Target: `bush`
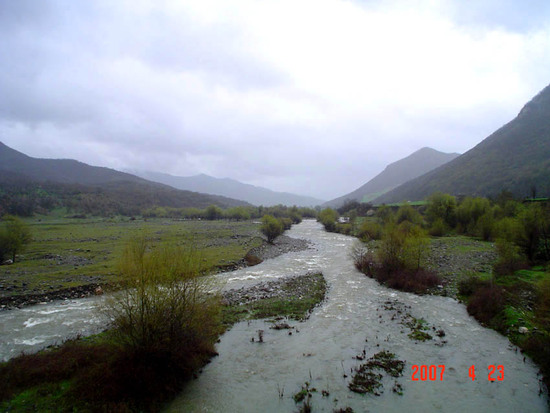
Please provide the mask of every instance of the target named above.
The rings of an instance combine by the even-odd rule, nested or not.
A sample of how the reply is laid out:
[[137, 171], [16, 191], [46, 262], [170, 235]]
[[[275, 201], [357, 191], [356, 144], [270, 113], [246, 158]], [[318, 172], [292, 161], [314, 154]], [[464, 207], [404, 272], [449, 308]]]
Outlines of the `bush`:
[[432, 223], [429, 229], [429, 233], [431, 236], [435, 236], [440, 237], [445, 235], [450, 232], [450, 229], [446, 223], [442, 218], [436, 218]]
[[378, 266], [375, 256], [373, 252], [368, 250], [369, 249], [359, 242], [354, 244], [352, 248], [351, 255], [353, 261], [356, 268], [363, 273], [372, 278], [373, 278], [375, 273]]
[[496, 317], [500, 312], [504, 310], [505, 304], [504, 290], [501, 286], [495, 285], [486, 285], [477, 289], [472, 296], [467, 306], [468, 313], [473, 316], [479, 321], [486, 324], [490, 323], [492, 319]]
[[211, 205], [207, 207], [205, 211], [204, 216], [207, 220], [217, 220], [222, 218], [223, 216], [223, 210], [215, 205]]
[[399, 224], [406, 221], [410, 223], [418, 225], [422, 225], [423, 219], [420, 213], [410, 205], [406, 204], [406, 205], [401, 206], [398, 210], [396, 214], [396, 223]]
[[358, 235], [361, 240], [365, 241], [376, 240], [380, 240], [382, 237], [382, 226], [377, 222], [366, 219], [360, 226]]
[[0, 264], [3, 262], [4, 258], [9, 256], [14, 263], [16, 260], [16, 255], [24, 250], [25, 246], [30, 242], [32, 238], [28, 225], [16, 216], [6, 215], [3, 218], [3, 224], [0, 228]]
[[284, 230], [288, 230], [292, 228], [291, 227], [293, 222], [290, 218], [281, 218], [279, 219], [282, 225]]
[[440, 278], [433, 272], [420, 268], [419, 270], [413, 271], [405, 269], [397, 270], [390, 273], [384, 271], [383, 269], [377, 272], [376, 279], [389, 287], [403, 291], [412, 292], [419, 294], [426, 292], [429, 288], [433, 288], [441, 283]]
[[528, 268], [528, 263], [520, 248], [511, 242], [499, 238], [496, 243], [499, 258], [498, 259], [493, 266], [493, 270], [496, 275], [511, 275], [515, 273], [515, 271]]
[[483, 286], [487, 286], [487, 282], [482, 280], [480, 277], [475, 274], [467, 274], [459, 279], [458, 284], [458, 292], [460, 295], [469, 297], [476, 291]]
[[219, 334], [218, 314], [219, 310], [218, 296], [210, 294], [209, 278], [200, 276], [201, 260], [197, 253], [191, 250], [173, 246], [167, 246], [154, 248], [143, 238], [138, 238], [129, 243], [124, 251], [119, 264], [121, 279], [125, 289], [115, 294], [106, 303], [104, 310], [112, 321], [113, 333], [119, 343], [125, 347], [141, 353], [146, 352], [163, 352], [177, 359], [189, 357], [201, 349], [213, 350], [213, 345]]
[[266, 236], [269, 243], [273, 243], [274, 239], [276, 238], [284, 232], [284, 227], [281, 221], [271, 215], [265, 215], [262, 219], [262, 224], [259, 230]]
[[319, 213], [318, 221], [322, 223], [324, 226], [326, 231], [333, 232], [335, 232], [336, 228], [336, 224], [338, 219], [338, 213], [334, 210], [330, 208], [326, 208]]
[[455, 197], [441, 192], [435, 192], [428, 199], [428, 205], [426, 211], [426, 216], [432, 227], [438, 221], [444, 224], [440, 228], [450, 227], [454, 227], [456, 223], [456, 209], [457, 205]]

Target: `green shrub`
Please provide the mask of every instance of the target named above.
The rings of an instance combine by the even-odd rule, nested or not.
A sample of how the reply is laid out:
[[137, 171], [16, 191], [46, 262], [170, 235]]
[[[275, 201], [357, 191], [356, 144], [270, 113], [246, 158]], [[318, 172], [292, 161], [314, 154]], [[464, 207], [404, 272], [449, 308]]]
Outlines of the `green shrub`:
[[382, 226], [377, 222], [366, 219], [360, 226], [358, 234], [359, 238], [365, 241], [374, 240], [380, 240], [382, 237]]
[[452, 227], [456, 226], [456, 213], [457, 203], [455, 197], [441, 192], [435, 192], [428, 199], [428, 203], [426, 211], [426, 216], [431, 225], [432, 229], [437, 221], [442, 222], [444, 226], [439, 223], [439, 228]]
[[0, 263], [1, 265], [5, 257], [10, 257], [14, 263], [16, 260], [16, 255], [23, 251], [25, 247], [32, 239], [29, 227], [24, 221], [17, 217], [9, 215], [4, 215], [0, 229]]
[[336, 225], [338, 218], [338, 213], [334, 210], [330, 208], [326, 208], [319, 213], [318, 220], [320, 222], [324, 225], [326, 231], [333, 232], [336, 230]]
[[284, 230], [288, 230], [291, 229], [292, 223], [293, 223], [291, 219], [283, 217], [279, 219], [282, 225]]
[[446, 223], [443, 218], [436, 218], [432, 223], [429, 228], [429, 231], [428, 231], [431, 236], [435, 236], [440, 237], [445, 235], [449, 233], [450, 232], [450, 228], [449, 227]]
[[262, 224], [259, 230], [266, 236], [269, 243], [273, 243], [274, 239], [276, 238], [284, 232], [284, 227], [281, 221], [271, 215], [265, 215], [262, 219]]
[[494, 263], [493, 270], [496, 275], [509, 275], [514, 274], [515, 271], [522, 269], [528, 268], [527, 259], [518, 246], [509, 241], [502, 239], [497, 239], [496, 244], [499, 259]]
[[191, 250], [173, 246], [152, 247], [144, 238], [137, 238], [130, 242], [124, 250], [119, 265], [122, 283], [126, 288], [115, 294], [106, 302], [104, 310], [112, 321], [114, 335], [123, 346], [141, 352], [163, 352], [179, 358], [197, 349], [212, 348], [219, 332], [218, 317], [219, 307], [216, 296], [209, 293], [210, 289], [208, 278], [200, 276], [201, 260], [197, 253]]

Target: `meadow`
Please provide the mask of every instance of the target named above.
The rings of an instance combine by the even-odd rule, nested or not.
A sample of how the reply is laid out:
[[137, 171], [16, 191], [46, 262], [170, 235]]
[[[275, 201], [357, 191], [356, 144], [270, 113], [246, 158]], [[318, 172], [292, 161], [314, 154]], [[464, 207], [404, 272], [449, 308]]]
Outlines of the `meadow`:
[[41, 294], [66, 288], [95, 284], [102, 285], [116, 283], [118, 279], [117, 264], [124, 246], [132, 238], [144, 234], [155, 244], [168, 243], [189, 247], [200, 252], [203, 273], [210, 273], [233, 268], [239, 264], [250, 249], [260, 246], [264, 242], [259, 231], [259, 223], [253, 221], [203, 220], [181, 220], [166, 218], [137, 218], [119, 217], [105, 218], [101, 217], [81, 218], [70, 217], [59, 213], [46, 216], [36, 216], [25, 220], [31, 230], [32, 240], [14, 264], [0, 266], [0, 297], [29, 294]]

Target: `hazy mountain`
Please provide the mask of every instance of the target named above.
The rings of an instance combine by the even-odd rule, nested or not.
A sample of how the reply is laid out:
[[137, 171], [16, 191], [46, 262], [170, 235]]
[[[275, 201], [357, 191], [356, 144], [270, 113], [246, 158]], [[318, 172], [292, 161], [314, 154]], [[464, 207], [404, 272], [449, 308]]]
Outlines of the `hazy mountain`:
[[147, 179], [169, 185], [175, 188], [201, 192], [209, 194], [220, 195], [242, 200], [254, 205], [258, 205], [270, 206], [280, 204], [290, 206], [314, 206], [322, 204], [324, 201], [316, 198], [289, 193], [273, 191], [265, 188], [243, 183], [232, 179], [226, 178], [220, 179], [203, 174], [186, 177], [174, 176], [167, 174], [155, 172], [137, 171], [132, 171], [132, 173]]
[[56, 202], [71, 202], [77, 205], [83, 204], [83, 200], [90, 204], [94, 204], [94, 211], [104, 207], [111, 212], [142, 209], [154, 206], [187, 207], [203, 208], [212, 204], [224, 207], [247, 205], [246, 202], [224, 197], [179, 190], [126, 173], [107, 168], [91, 166], [75, 160], [63, 159], [42, 159], [30, 157], [7, 146], [0, 142], [0, 187], [11, 199], [24, 195], [28, 198], [36, 197], [35, 192], [42, 188], [47, 188], [48, 194], [54, 197]]
[[435, 191], [440, 191], [457, 195], [471, 195], [490, 196], [499, 194], [503, 190], [508, 190], [520, 197], [530, 196], [535, 188], [539, 196], [550, 196], [550, 86], [548, 86], [524, 106], [516, 118], [496, 131], [472, 149], [450, 162], [385, 194], [374, 201], [378, 203], [399, 202], [405, 200], [422, 200]]
[[369, 202], [396, 187], [404, 183], [446, 163], [460, 155], [456, 153], [444, 153], [427, 147], [425, 147], [402, 159], [388, 165], [384, 170], [361, 187], [350, 193], [326, 203], [325, 206], [337, 208], [342, 205], [347, 199], [363, 202]]

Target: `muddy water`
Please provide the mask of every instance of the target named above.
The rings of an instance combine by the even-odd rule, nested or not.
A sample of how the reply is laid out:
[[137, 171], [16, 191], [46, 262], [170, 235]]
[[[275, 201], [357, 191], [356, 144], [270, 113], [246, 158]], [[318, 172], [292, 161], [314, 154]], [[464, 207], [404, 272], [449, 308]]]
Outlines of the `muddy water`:
[[[538, 412], [547, 410], [546, 397], [539, 396], [538, 368], [512, 347], [507, 339], [490, 330], [483, 328], [467, 314], [464, 307], [451, 299], [431, 296], [417, 296], [384, 288], [355, 270], [348, 255], [354, 239], [342, 235], [325, 233], [317, 222], [306, 221], [290, 230], [288, 235], [311, 240], [314, 248], [305, 251], [289, 253], [251, 268], [218, 275], [225, 288], [237, 288], [268, 279], [301, 274], [311, 271], [322, 271], [329, 285], [327, 299], [305, 323], [295, 323], [292, 336], [285, 330], [269, 330], [270, 324], [260, 321], [238, 324], [223, 336], [217, 348], [220, 353], [166, 410], [172, 412], [289, 412], [299, 409], [292, 398], [306, 381], [317, 389], [311, 400], [313, 411], [331, 412], [337, 408], [350, 407], [356, 412], [494, 411], [505, 412]], [[88, 334], [100, 329], [104, 322], [94, 313], [94, 305], [103, 298], [93, 297], [85, 299], [45, 304], [0, 313], [0, 358], [7, 359], [23, 351], [32, 351], [76, 334]], [[403, 388], [403, 396], [391, 392], [396, 379], [384, 377], [381, 396], [361, 395], [349, 391], [350, 371], [362, 362], [353, 357], [365, 353], [367, 358], [383, 349], [393, 352], [406, 363], [403, 377], [396, 380]], [[411, 331], [398, 321], [405, 312], [425, 320], [429, 325], [445, 331], [446, 345], [440, 339], [414, 343], [406, 335]], [[439, 380], [440, 370], [436, 381], [411, 381], [412, 365], [445, 366], [443, 380]], [[503, 365], [505, 378], [501, 381], [490, 382], [487, 377], [489, 365]], [[264, 342], [251, 341], [259, 329], [264, 330]], [[467, 373], [473, 364], [476, 369], [476, 380], [472, 381]], [[396, 317], [396, 310], [387, 310], [388, 304], [404, 311]], [[330, 394], [323, 397], [322, 390]]]
[[[310, 401], [314, 411], [331, 412], [335, 409], [350, 407], [356, 412], [421, 412], [431, 411], [454, 412], [464, 411], [533, 412], [547, 411], [547, 398], [539, 396], [538, 369], [511, 346], [508, 340], [493, 331], [482, 327], [465, 312], [464, 306], [449, 298], [430, 296], [417, 296], [384, 288], [355, 270], [348, 255], [353, 239], [342, 235], [325, 233], [317, 222], [307, 221], [289, 231], [289, 235], [312, 240], [314, 248], [303, 252], [287, 254], [252, 268], [220, 275], [231, 286], [240, 286], [266, 279], [313, 271], [322, 271], [329, 285], [328, 299], [316, 310], [308, 321], [294, 324], [297, 330], [290, 336], [286, 330], [269, 329], [270, 324], [260, 321], [240, 323], [223, 336], [217, 348], [220, 353], [166, 410], [172, 412], [289, 412], [299, 410], [292, 397], [306, 381], [317, 390]], [[396, 381], [404, 388], [402, 397], [391, 391], [396, 379], [385, 377], [381, 396], [362, 395], [351, 392], [347, 387], [351, 377], [350, 369], [362, 363], [353, 357], [365, 353], [368, 358], [382, 349], [389, 350], [406, 362], [404, 375]], [[391, 318], [397, 311], [384, 309], [388, 300], [393, 308], [404, 309], [414, 317], [424, 319], [430, 325], [444, 330], [447, 343], [442, 345], [442, 339], [416, 342], [408, 338], [409, 329], [399, 323], [399, 317]], [[438, 373], [437, 381], [411, 381], [412, 365], [445, 365], [442, 382]], [[489, 382], [488, 376], [488, 365], [503, 365], [504, 380]], [[476, 367], [476, 378], [473, 382], [468, 374], [471, 365]], [[257, 343], [257, 332], [264, 329], [264, 343]], [[321, 390], [325, 390], [330, 394], [324, 397]]]

